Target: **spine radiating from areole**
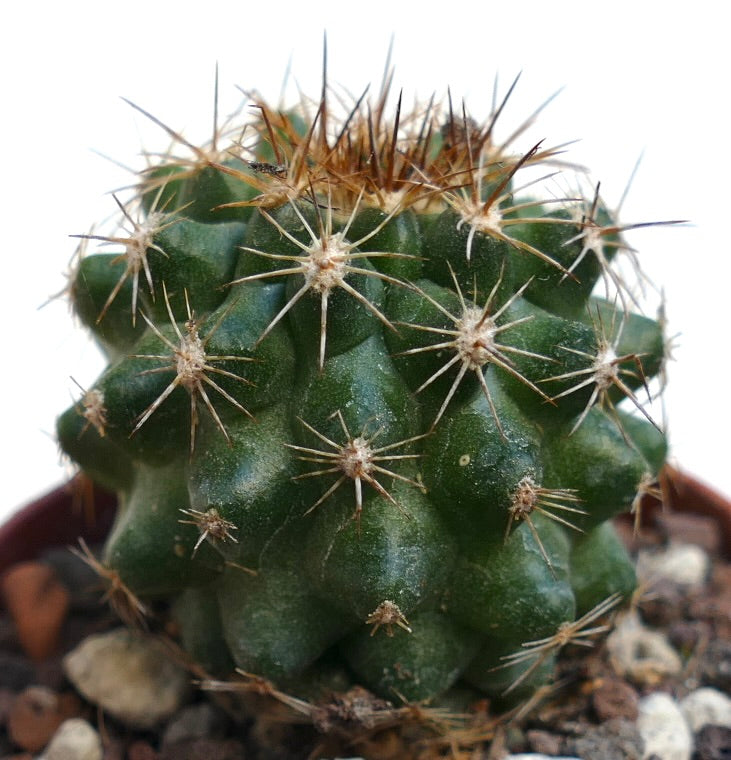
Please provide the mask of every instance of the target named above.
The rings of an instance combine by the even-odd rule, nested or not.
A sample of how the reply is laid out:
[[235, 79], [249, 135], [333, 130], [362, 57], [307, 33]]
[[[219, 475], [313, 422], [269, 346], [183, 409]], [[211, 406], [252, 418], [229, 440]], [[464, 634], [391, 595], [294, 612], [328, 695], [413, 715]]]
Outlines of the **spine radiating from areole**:
[[338, 684], [360, 684], [382, 699], [411, 703], [437, 699], [461, 682], [500, 700], [528, 695], [546, 680], [561, 647], [602, 632], [607, 614], [632, 593], [636, 581], [630, 558], [614, 534], [610, 519], [637, 506], [639, 495], [653, 490], [667, 451], [650, 382], [662, 376], [667, 347], [661, 323], [641, 313], [618, 258], [636, 256], [623, 239], [624, 228], [598, 193], [558, 192], [564, 149], [541, 142], [519, 151], [516, 140], [497, 141], [496, 124], [505, 100], [481, 123], [455, 104], [388, 105], [388, 84], [376, 98], [343, 103], [325, 89], [319, 104], [283, 111], [256, 100], [246, 122], [221, 127], [210, 145], [196, 147], [145, 111], [173, 140], [174, 148], [140, 173], [136, 197], [120, 206], [122, 227], [114, 234], [88, 236], [68, 289], [75, 312], [110, 358], [106, 370], [57, 421], [60, 446], [95, 482], [119, 492], [118, 518], [96, 565], [109, 585], [110, 598], [123, 612], [140, 611], [149, 600], [170, 599], [184, 645], [206, 672], [222, 677], [236, 668], [269, 680], [283, 691], [308, 696], [337, 672]]

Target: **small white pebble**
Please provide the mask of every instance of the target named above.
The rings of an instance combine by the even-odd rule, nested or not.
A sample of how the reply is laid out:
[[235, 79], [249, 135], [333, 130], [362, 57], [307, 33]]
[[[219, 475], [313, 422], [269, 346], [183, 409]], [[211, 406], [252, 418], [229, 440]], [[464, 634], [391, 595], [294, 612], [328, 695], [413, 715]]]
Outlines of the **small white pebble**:
[[669, 642], [664, 634], [651, 630], [642, 624], [636, 611], [620, 616], [614, 630], [607, 638], [606, 645], [613, 667], [618, 674], [627, 676], [636, 683], [646, 685], [653, 685], [660, 682], [665, 676], [678, 674], [682, 668], [682, 661], [679, 655]]
[[680, 703], [680, 708], [693, 733], [697, 733], [706, 725], [710, 724], [731, 728], [731, 698], [716, 689], [710, 688], [700, 688], [687, 695]]
[[45, 750], [38, 760], [103, 760], [103, 748], [99, 733], [86, 721], [79, 718], [73, 718], [65, 721], [59, 726]]
[[644, 742], [644, 759], [655, 755], [662, 760], [690, 760], [693, 747], [693, 741], [691, 732], [678, 705], [668, 694], [656, 692], [640, 700], [637, 727]]
[[637, 561], [637, 576], [640, 581], [650, 583], [659, 579], [665, 579], [686, 587], [695, 587], [703, 584], [708, 576], [710, 565], [709, 555], [701, 548], [695, 545], [671, 543], [667, 548], [657, 551], [640, 551]]
[[86, 698], [123, 722], [138, 728], [151, 728], [174, 714], [188, 694], [190, 680], [188, 674], [170, 659], [164, 646], [152, 637], [124, 629], [116, 629], [105, 633], [87, 637], [72, 651], [64, 657], [63, 666], [67, 677]]

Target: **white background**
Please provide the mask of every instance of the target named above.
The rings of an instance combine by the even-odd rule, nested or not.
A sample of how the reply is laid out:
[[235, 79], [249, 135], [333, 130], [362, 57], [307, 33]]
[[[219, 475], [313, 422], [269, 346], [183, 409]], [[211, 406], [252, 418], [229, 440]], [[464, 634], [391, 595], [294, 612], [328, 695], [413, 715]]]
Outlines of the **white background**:
[[87, 388], [103, 366], [91, 342], [71, 321], [65, 302], [42, 303], [65, 286], [64, 272], [77, 244], [71, 237], [114, 213], [110, 192], [131, 182], [130, 172], [93, 152], [103, 153], [124, 166], [141, 169], [140, 149], [165, 150], [168, 138], [120, 99], [123, 95], [199, 142], [211, 134], [214, 66], [220, 66], [222, 111], [233, 109], [241, 100], [235, 85], [259, 91], [276, 103], [289, 58], [301, 89], [317, 98], [320, 82], [322, 35], [327, 30], [330, 78], [355, 94], [380, 78], [390, 38], [394, 35], [395, 90], [403, 87], [406, 100], [445, 94], [448, 85], [478, 118], [488, 113], [496, 70], [504, 89], [519, 71], [524, 73], [503, 119], [504, 134], [561, 86], [565, 90], [546, 110], [533, 136], [550, 144], [581, 138], [569, 155], [590, 168], [610, 206], [618, 202], [640, 152], [645, 156], [621, 213], [625, 223], [682, 218], [692, 220], [692, 227], [643, 229], [629, 236], [652, 280], [664, 285], [671, 333], [680, 331], [666, 399], [674, 461], [730, 494], [731, 468], [728, 463], [729, 329], [729, 121], [728, 110], [730, 63], [722, 4], [707, 2], [566, 2], [371, 2], [231, 3], [213, 0], [196, 5], [166, 2], [19, 3], [3, 22], [0, 205], [2, 371], [0, 382], [3, 490], [0, 518], [66, 477], [53, 438], [54, 416], [69, 405], [75, 390], [70, 375]]

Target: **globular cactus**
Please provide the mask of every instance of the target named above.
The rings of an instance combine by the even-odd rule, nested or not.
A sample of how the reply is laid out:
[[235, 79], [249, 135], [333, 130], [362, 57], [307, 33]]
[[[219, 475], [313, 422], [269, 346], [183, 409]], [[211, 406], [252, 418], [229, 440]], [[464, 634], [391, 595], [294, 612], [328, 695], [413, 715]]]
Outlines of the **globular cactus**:
[[483, 125], [453, 105], [387, 109], [385, 89], [373, 104], [358, 98], [337, 121], [326, 87], [320, 103], [283, 112], [255, 100], [248, 121], [199, 149], [165, 127], [187, 158], [168, 155], [141, 172], [137, 197], [123, 206], [123, 231], [96, 239], [101, 250], [80, 256], [69, 288], [75, 311], [109, 356], [109, 367], [57, 423], [61, 447], [93, 480], [119, 493], [119, 513], [98, 565], [120, 610], [139, 615], [148, 599], [169, 598], [185, 646], [207, 672], [221, 676], [237, 669], [270, 680], [280, 691], [311, 696], [321, 684], [358, 684], [396, 704], [434, 700], [460, 681], [495, 697], [529, 693], [549, 677], [556, 653], [568, 642], [590, 640], [609, 611], [635, 588], [633, 567], [610, 522], [651, 489], [665, 458], [665, 439], [647, 405], [648, 383], [663, 373], [665, 346], [662, 324], [639, 313], [630, 285], [615, 264], [625, 253], [634, 261], [620, 225], [599, 195], [558, 191], [564, 151], [539, 143], [523, 154], [494, 137], [499, 105]]

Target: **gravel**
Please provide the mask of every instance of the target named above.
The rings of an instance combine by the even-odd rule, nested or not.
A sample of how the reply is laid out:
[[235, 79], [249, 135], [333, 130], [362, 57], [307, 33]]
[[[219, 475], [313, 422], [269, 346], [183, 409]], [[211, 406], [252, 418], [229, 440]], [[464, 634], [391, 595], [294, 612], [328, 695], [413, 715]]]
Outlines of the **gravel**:
[[[618, 626], [604, 646], [565, 652], [556, 679], [568, 683], [557, 695], [536, 706], [520, 723], [509, 726], [489, 751], [489, 760], [729, 760], [731, 756], [731, 616], [731, 566], [712, 553], [684, 550], [676, 535], [669, 535], [670, 560], [658, 561], [664, 551], [653, 548], [652, 573], [654, 584], [630, 612], [617, 615]], [[79, 560], [56, 550], [47, 563], [70, 592], [69, 614], [59, 634], [57, 651], [35, 662], [24, 654], [7, 614], [0, 612], [0, 759], [80, 760], [301, 760], [318, 739], [309, 727], [236, 721], [217, 701], [218, 694], [208, 695], [190, 689], [191, 676], [171, 660], [157, 638], [121, 629], [107, 610], [89, 602], [89, 568], [74, 566]], [[340, 760], [358, 755], [402, 760], [387, 741], [373, 743], [373, 749], [315, 755]], [[694, 557], [692, 571], [678, 577], [678, 557]], [[713, 543], [703, 538], [704, 525], [689, 526], [707, 548]], [[275, 743], [264, 748], [259, 743], [265, 735]], [[104, 712], [103, 731], [97, 721], [100, 707]], [[67, 677], [76, 685], [83, 699], [72, 689]], [[687, 532], [687, 519], [679, 522]], [[669, 569], [658, 575], [657, 567]]]

